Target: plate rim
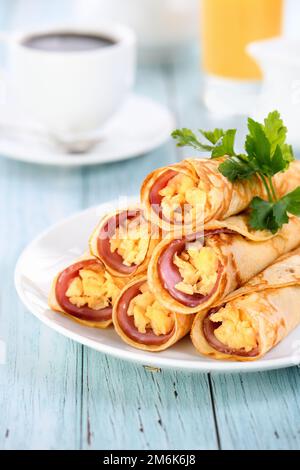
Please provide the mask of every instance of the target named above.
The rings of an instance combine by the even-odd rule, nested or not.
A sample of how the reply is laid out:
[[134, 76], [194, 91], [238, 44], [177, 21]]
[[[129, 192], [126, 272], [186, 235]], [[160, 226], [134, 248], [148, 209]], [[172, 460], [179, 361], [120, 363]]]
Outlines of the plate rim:
[[[70, 339], [99, 352], [119, 359], [151, 367], [203, 373], [243, 373], [260, 372], [277, 369], [292, 367], [297, 367], [297, 364], [288, 358], [262, 359], [248, 362], [212, 360], [201, 361], [201, 356], [199, 353], [199, 361], [189, 361], [188, 359], [168, 358], [161, 357], [159, 353], [155, 353], [132, 348], [132, 350], [126, 350], [99, 342], [72, 331], [67, 327], [58, 324], [36, 310], [32, 304], [27, 299], [22, 288], [21, 275], [22, 273], [21, 268], [23, 261], [29, 252], [47, 235], [52, 231], [86, 213], [99, 210], [100, 213], [107, 206], [112, 206], [118, 201], [114, 199], [87, 208], [76, 212], [51, 225], [34, 238], [21, 252], [16, 263], [14, 273], [14, 282], [16, 291], [20, 299], [28, 311], [41, 321], [44, 325]], [[129, 201], [136, 202], [136, 197], [129, 197]]]
[[[71, 156], [69, 161], [66, 160], [67, 154], [59, 151], [55, 152], [48, 152], [54, 154], [56, 159], [51, 161], [50, 157], [48, 160], [38, 159], [25, 154], [21, 155], [14, 152], [5, 150], [1, 148], [1, 141], [0, 144], [0, 154], [2, 158], [20, 162], [44, 166], [57, 167], [76, 168], [86, 166], [100, 165], [112, 163], [116, 163], [122, 161], [137, 158], [154, 150], [166, 142], [170, 133], [169, 131], [162, 132], [155, 139], [151, 138], [144, 147], [142, 151], [137, 149], [132, 153], [128, 154], [128, 152], [111, 158], [96, 159], [97, 154], [93, 154], [89, 155], [88, 152], [85, 156], [75, 155]], [[165, 113], [169, 120], [171, 131], [175, 126], [175, 119], [174, 115], [167, 105], [161, 103], [157, 100], [138, 92], [132, 92], [127, 99], [136, 98], [153, 103]], [[62, 158], [61, 162], [57, 159]]]

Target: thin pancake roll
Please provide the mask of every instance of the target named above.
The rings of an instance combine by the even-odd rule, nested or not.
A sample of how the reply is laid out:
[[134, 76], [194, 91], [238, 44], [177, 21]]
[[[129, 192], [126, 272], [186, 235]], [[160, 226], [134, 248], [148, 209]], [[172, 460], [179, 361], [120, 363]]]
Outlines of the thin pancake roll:
[[206, 225], [204, 231], [195, 233], [183, 238], [164, 238], [155, 249], [149, 264], [148, 273], [148, 280], [150, 288], [159, 302], [169, 310], [184, 314], [191, 314], [206, 309], [226, 296], [271, 264], [282, 255], [300, 246], [300, 219], [292, 216], [287, 224], [274, 236], [269, 232], [250, 232], [247, 227], [247, 215], [239, 215], [230, 218], [223, 222], [216, 222]]
[[[176, 230], [184, 224], [185, 232], [198, 230], [203, 224], [212, 220], [223, 220], [246, 209], [254, 197], [257, 196], [268, 199], [261, 180], [257, 175], [245, 180], [232, 183], [219, 172], [218, 168], [224, 158], [218, 159], [187, 159], [177, 164], [155, 170], [145, 180], [141, 189], [141, 199], [145, 212], [146, 218], [159, 226], [166, 231]], [[278, 197], [282, 196], [300, 185], [300, 162], [292, 162], [286, 172], [275, 175], [273, 181]]]
[[284, 257], [255, 277], [240, 289], [232, 293], [228, 297], [208, 311], [199, 313], [195, 318], [191, 332], [192, 341], [197, 350], [204, 355], [216, 359], [246, 361], [253, 361], [263, 356], [289, 334], [300, 322], [300, 250], [298, 249]]
[[191, 327], [194, 316], [181, 315], [168, 310], [161, 305], [150, 291], [147, 281], [147, 277], [139, 277], [124, 287], [113, 308], [113, 321], [117, 334], [128, 344], [136, 348], [155, 352], [165, 350], [177, 342], [189, 332]]
[[93, 257], [89, 256], [84, 256], [60, 272], [54, 279], [49, 297], [49, 305], [52, 310], [62, 313], [73, 320], [86, 326], [103, 329], [109, 326], [112, 322], [112, 307], [121, 289], [125, 284], [125, 280], [116, 278], [112, 276], [106, 271], [104, 266], [100, 261]]
[[160, 232], [157, 226], [153, 226], [144, 218], [142, 210], [136, 206], [136, 208], [117, 211], [107, 215], [101, 220], [90, 238], [89, 244], [91, 253], [102, 261], [111, 274], [120, 277], [126, 277], [130, 278], [146, 271], [150, 257], [154, 248], [161, 239]]

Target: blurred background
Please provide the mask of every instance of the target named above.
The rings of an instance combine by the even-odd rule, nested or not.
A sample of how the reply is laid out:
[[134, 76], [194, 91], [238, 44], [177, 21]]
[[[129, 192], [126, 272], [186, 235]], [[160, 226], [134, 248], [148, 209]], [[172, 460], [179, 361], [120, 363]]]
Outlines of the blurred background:
[[[142, 67], [154, 68], [158, 67], [180, 68], [182, 74], [186, 70], [188, 76], [193, 66], [193, 77], [192, 92], [200, 113], [209, 110], [208, 123], [231, 122], [230, 117], [249, 114], [261, 117], [272, 108], [279, 108], [290, 130], [290, 138], [295, 146], [300, 146], [300, 140], [295, 122], [299, 117], [300, 43], [299, 34], [300, 2], [296, 0], [0, 0], [0, 16], [10, 19], [2, 24], [2, 34], [6, 30], [23, 32], [52, 27], [77, 25], [97, 29], [97, 25], [109, 20], [130, 26], [136, 32], [138, 49], [138, 64]], [[259, 41], [275, 37], [281, 38], [279, 42], [264, 44]], [[8, 54], [1, 48], [2, 63]], [[1, 96], [5, 95], [5, 87], [2, 80]]]

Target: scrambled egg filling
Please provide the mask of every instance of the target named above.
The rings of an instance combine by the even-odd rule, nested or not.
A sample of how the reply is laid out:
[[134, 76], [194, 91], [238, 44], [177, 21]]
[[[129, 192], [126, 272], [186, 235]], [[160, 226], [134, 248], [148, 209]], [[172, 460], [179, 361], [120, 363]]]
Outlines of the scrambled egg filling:
[[79, 272], [79, 276], [73, 279], [66, 292], [66, 296], [68, 297], [70, 302], [78, 307], [82, 307], [86, 305], [93, 310], [100, 310], [113, 304], [119, 292], [119, 288], [115, 285], [111, 276], [103, 270], [101, 271], [89, 269], [81, 269]]
[[210, 320], [214, 322], [220, 322], [222, 323], [214, 332], [215, 337], [223, 344], [235, 350], [244, 349], [247, 353], [257, 346], [257, 337], [256, 332], [248, 315], [240, 309], [231, 305], [228, 305], [210, 316]]
[[127, 221], [125, 225], [120, 225], [116, 230], [114, 235], [110, 240], [110, 249], [112, 253], [117, 252], [123, 259], [123, 264], [127, 266], [138, 265], [142, 263], [146, 256], [148, 248], [150, 235], [147, 222], [136, 219]]
[[218, 259], [216, 254], [212, 248], [208, 247], [202, 247], [199, 249], [192, 247], [182, 253], [178, 257], [177, 253], [174, 257], [174, 263], [179, 269], [182, 279], [182, 281], [175, 285], [176, 289], [188, 294], [192, 295], [196, 293], [206, 295], [210, 293], [214, 287], [217, 280], [218, 272]]
[[148, 288], [147, 283], [144, 283], [140, 289], [141, 293], [132, 299], [129, 305], [128, 315], [134, 317], [134, 322], [135, 326], [140, 333], [146, 333], [146, 329], [151, 329], [156, 336], [168, 334], [174, 328], [174, 314], [160, 305]]
[[203, 213], [204, 206], [206, 201], [206, 192], [201, 189], [195, 182], [190, 177], [183, 174], [178, 174], [170, 179], [166, 187], [159, 192], [159, 195], [162, 196], [161, 207], [163, 215], [169, 220], [178, 222], [184, 221], [188, 223], [196, 219], [198, 210], [198, 215]]

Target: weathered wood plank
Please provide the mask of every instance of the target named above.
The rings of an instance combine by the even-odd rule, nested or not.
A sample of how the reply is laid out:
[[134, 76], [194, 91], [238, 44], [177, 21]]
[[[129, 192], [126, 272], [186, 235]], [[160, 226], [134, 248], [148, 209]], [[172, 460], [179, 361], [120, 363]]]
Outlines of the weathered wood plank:
[[0, 217], [2, 221], [0, 235], [1, 282], [0, 335], [7, 342], [7, 364], [0, 366], [0, 407], [1, 411], [0, 430], [0, 448], [16, 449], [27, 448], [75, 448], [79, 445], [81, 381], [81, 347], [51, 331], [31, 316], [21, 304], [14, 290], [13, 279], [14, 266], [21, 249], [35, 236], [49, 225], [81, 207], [81, 177], [80, 172], [52, 171], [0, 159]]
[[85, 352], [84, 371], [83, 420], [83, 447], [87, 449], [202, 449], [211, 449], [217, 447], [215, 429], [211, 409], [211, 404], [208, 384], [206, 375], [197, 374], [179, 373], [171, 371], [149, 372], [142, 367], [127, 363], [98, 354], [93, 351]]
[[[82, 347], [67, 340], [42, 325], [26, 311], [17, 297], [13, 283], [13, 272], [16, 261], [21, 251], [30, 240], [51, 224], [82, 208], [82, 176], [80, 170], [68, 170], [33, 166], [6, 160], [0, 157], [0, 217], [1, 221], [0, 240], [1, 279], [0, 292], [0, 337], [5, 339], [7, 347], [7, 361], [5, 365], [0, 365], [0, 407], [1, 411], [0, 430], [0, 448], [11, 449], [59, 448], [64, 449], [80, 447]], [[32, 19], [29, 2], [26, 2], [27, 11], [23, 2], [6, 1], [1, 7], [1, 26], [6, 29], [26, 27], [26, 19]], [[18, 7], [23, 4], [23, 14], [19, 15]]]
[[80, 182], [82, 174], [68, 171], [36, 167], [0, 159], [0, 178], [1, 220], [5, 221], [0, 232], [1, 242], [1, 272], [6, 274], [2, 276], [1, 289], [1, 330], [7, 343], [7, 364], [0, 367], [1, 386], [0, 403], [1, 412], [0, 433], [0, 447], [12, 449], [29, 448], [75, 448], [78, 444], [79, 436], [75, 431], [79, 429], [80, 415], [80, 403], [77, 399], [77, 391], [81, 389], [81, 348], [75, 344], [60, 337], [38, 323], [21, 305], [15, 293], [13, 283], [13, 271], [16, 260], [22, 248], [36, 235], [50, 224], [69, 214], [81, 206]]
[[214, 395], [215, 399], [217, 420], [220, 433], [221, 448], [226, 449], [300, 449], [300, 400], [299, 396], [300, 380], [300, 369], [296, 367], [288, 369], [255, 374], [233, 375], [216, 375], [212, 377]]

